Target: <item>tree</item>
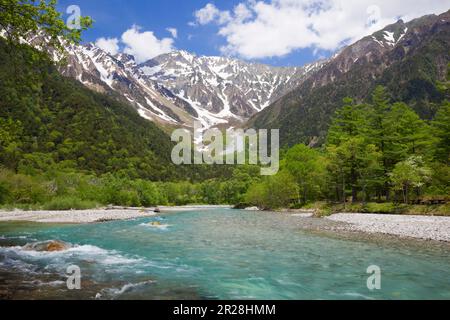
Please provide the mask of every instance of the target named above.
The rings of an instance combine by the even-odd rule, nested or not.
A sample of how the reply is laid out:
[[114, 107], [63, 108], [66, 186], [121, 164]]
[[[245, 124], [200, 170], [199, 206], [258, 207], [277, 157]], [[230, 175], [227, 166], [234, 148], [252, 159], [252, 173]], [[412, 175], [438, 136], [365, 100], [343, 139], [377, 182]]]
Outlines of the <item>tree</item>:
[[80, 17], [80, 24], [79, 29], [69, 27], [62, 18], [56, 7], [58, 0], [0, 0], [0, 28], [6, 32], [7, 38], [10, 42], [18, 43], [21, 38], [25, 38], [31, 33], [36, 33], [41, 30], [48, 38], [50, 47], [61, 48], [61, 39], [78, 43], [81, 39], [81, 33], [92, 25], [92, 19], [89, 17]]
[[267, 208], [274, 209], [283, 208], [288, 206], [293, 200], [297, 199], [299, 191], [298, 187], [293, 177], [287, 172], [281, 172], [274, 176], [269, 177], [267, 180], [266, 193], [267, 191]]
[[358, 180], [361, 175], [359, 171], [361, 158], [368, 142], [367, 138], [368, 124], [367, 119], [365, 115], [367, 106], [354, 104], [352, 99], [346, 98], [342, 109], [338, 110], [333, 120], [328, 134], [327, 141], [328, 148], [332, 156], [331, 160], [337, 163], [342, 163], [338, 169], [339, 173], [342, 177], [343, 193], [345, 193], [346, 182], [350, 183], [352, 191], [352, 201], [357, 203], [359, 185]]
[[230, 178], [223, 175], [222, 176], [221, 180], [223, 180], [220, 185], [222, 198], [225, 203], [232, 204], [241, 204], [245, 202], [245, 194], [251, 185], [257, 181], [259, 181], [261, 177], [260, 174], [260, 170], [259, 166], [243, 165], [235, 167]]
[[436, 116], [432, 122], [431, 126], [433, 135], [437, 138], [435, 148], [435, 158], [442, 163], [446, 164], [448, 166], [450, 163], [450, 102], [445, 102], [445, 104], [441, 107]]
[[246, 193], [245, 198], [246, 203], [257, 206], [259, 208], [263, 208], [265, 207], [266, 199], [266, 188], [265, 184], [261, 183], [256, 183], [252, 185], [251, 185]]
[[331, 177], [331, 182], [334, 186], [337, 201], [341, 200], [345, 207], [347, 196], [346, 192], [347, 182], [348, 168], [346, 165], [346, 158], [344, 157], [343, 150], [335, 145], [330, 145], [326, 147], [328, 161], [327, 164], [327, 169]]
[[367, 129], [367, 120], [365, 115], [367, 107], [366, 105], [359, 105], [354, 103], [353, 99], [349, 98], [345, 98], [343, 101], [343, 106], [341, 109], [337, 110], [333, 118], [327, 137], [327, 145], [339, 145], [351, 138], [363, 134]]
[[423, 156], [427, 159], [432, 159], [432, 153], [433, 137], [429, 126], [425, 121], [421, 120], [417, 113], [404, 103], [397, 103], [391, 104], [388, 96], [384, 87], [379, 86], [375, 90], [372, 96], [372, 102], [368, 109], [367, 118], [369, 126], [366, 133], [368, 141], [376, 146], [381, 155], [381, 166], [383, 173], [380, 180], [380, 193], [386, 195], [386, 200], [390, 201], [390, 174], [397, 163], [404, 161], [411, 155]]
[[21, 148], [22, 144], [21, 140], [23, 133], [23, 127], [20, 121], [15, 121], [10, 118], [6, 119], [0, 117], [0, 163], [4, 164], [8, 167], [15, 169], [22, 154]]
[[409, 201], [409, 194], [412, 188], [420, 188], [429, 180], [431, 175], [431, 171], [424, 163], [422, 158], [417, 156], [413, 156], [405, 161], [397, 163], [394, 169], [390, 175], [390, 179], [393, 186], [395, 190], [402, 191], [403, 199], [406, 205]]
[[260, 183], [253, 184], [249, 189], [246, 195], [246, 200], [249, 204], [256, 205], [260, 208], [267, 209], [272, 209], [285, 208], [298, 197], [299, 190], [294, 178], [287, 172], [282, 171], [276, 175], [268, 177]]
[[383, 120], [384, 135], [385, 139], [384, 146], [384, 156], [387, 163], [393, 164], [407, 159], [411, 155], [420, 155], [429, 158], [433, 155], [429, 153], [433, 144], [433, 139], [430, 128], [424, 121], [420, 119], [416, 112], [403, 103], [394, 103], [386, 114]]
[[382, 172], [381, 160], [382, 156], [381, 152], [379, 152], [376, 146], [372, 144], [363, 144], [362, 147], [365, 148], [361, 150], [359, 156], [359, 184], [364, 196], [363, 201], [366, 202], [370, 197], [368, 190], [372, 187], [378, 186], [380, 181], [380, 177]]
[[304, 205], [309, 200], [316, 200], [320, 195], [324, 183], [326, 171], [326, 163], [325, 158], [316, 150], [301, 144], [299, 144], [288, 150], [288, 151], [284, 159], [284, 166], [294, 178], [299, 186], [302, 201]]
[[[352, 201], [356, 203], [358, 190], [362, 190], [364, 194], [364, 201], [368, 196], [368, 187], [377, 183], [380, 175], [380, 161], [381, 155], [376, 146], [368, 143], [364, 136], [357, 136], [351, 138], [337, 146], [332, 145], [327, 147], [329, 162], [328, 169], [332, 175], [336, 176], [335, 182], [337, 190], [341, 187], [342, 196], [344, 203], [346, 200], [346, 194], [347, 184], [350, 184], [352, 191]], [[339, 192], [337, 192], [339, 198], [341, 197]]]

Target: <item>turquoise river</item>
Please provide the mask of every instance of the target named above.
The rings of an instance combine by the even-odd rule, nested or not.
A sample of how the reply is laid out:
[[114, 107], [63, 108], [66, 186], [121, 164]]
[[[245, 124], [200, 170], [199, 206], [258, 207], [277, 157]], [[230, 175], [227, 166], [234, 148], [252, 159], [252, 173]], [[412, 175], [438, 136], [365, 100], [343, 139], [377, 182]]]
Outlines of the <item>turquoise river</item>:
[[[79, 225], [65, 225], [22, 223], [0, 223], [0, 299], [273, 299], [277, 300], [298, 299], [450, 299], [450, 246], [446, 244], [355, 234], [338, 233], [330, 230], [331, 223], [321, 219], [311, 219], [271, 213], [250, 212], [227, 209], [216, 209], [162, 214], [154, 217], [131, 220]], [[41, 252], [24, 249], [25, 244], [57, 239], [72, 245], [70, 249], [58, 252]], [[78, 265], [81, 271], [81, 290], [67, 290], [67, 266]], [[367, 288], [367, 268], [373, 264], [381, 268], [381, 289], [372, 291]]]

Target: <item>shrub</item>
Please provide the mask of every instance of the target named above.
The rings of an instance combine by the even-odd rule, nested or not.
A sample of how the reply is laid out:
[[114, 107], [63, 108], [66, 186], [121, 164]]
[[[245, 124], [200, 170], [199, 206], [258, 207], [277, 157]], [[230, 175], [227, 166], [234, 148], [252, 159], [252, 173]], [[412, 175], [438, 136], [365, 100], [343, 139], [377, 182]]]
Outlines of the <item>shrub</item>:
[[8, 202], [9, 195], [9, 191], [6, 185], [3, 181], [0, 181], [0, 204], [4, 204]]
[[164, 202], [158, 188], [154, 183], [142, 180], [138, 180], [133, 183], [133, 187], [136, 189], [138, 196], [140, 204], [145, 207], [155, 206], [163, 203]]
[[267, 177], [263, 182], [252, 185], [249, 189], [246, 195], [246, 201], [263, 209], [273, 209], [286, 208], [297, 199], [298, 201], [298, 195], [299, 189], [292, 176], [286, 172], [281, 172], [274, 176]]
[[44, 205], [43, 208], [45, 210], [83, 210], [95, 208], [99, 205], [92, 201], [82, 200], [76, 197], [66, 196], [62, 197], [57, 197], [53, 199], [49, 202]]
[[4, 172], [0, 175], [0, 179], [4, 188], [5, 188], [9, 191], [5, 193], [8, 202], [20, 204], [30, 204], [43, 203], [47, 201], [51, 195], [50, 191], [48, 189], [45, 184], [38, 181], [35, 181], [32, 177], [19, 174], [5, 173]]
[[393, 203], [367, 203], [364, 209], [364, 212], [369, 213], [379, 213], [392, 214], [399, 213], [400, 210], [401, 212], [402, 206], [397, 205]]

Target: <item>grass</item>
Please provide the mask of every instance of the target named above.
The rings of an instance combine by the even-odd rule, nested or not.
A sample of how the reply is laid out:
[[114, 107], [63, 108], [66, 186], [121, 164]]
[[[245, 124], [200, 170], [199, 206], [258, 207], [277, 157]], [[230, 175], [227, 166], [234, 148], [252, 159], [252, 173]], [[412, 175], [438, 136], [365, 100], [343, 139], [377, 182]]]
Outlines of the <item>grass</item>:
[[43, 205], [42, 208], [45, 210], [83, 210], [90, 209], [98, 207], [98, 203], [92, 201], [82, 200], [76, 197], [67, 196], [63, 197], [58, 197], [53, 199], [49, 202]]
[[0, 210], [7, 211], [12, 211], [17, 209], [25, 211], [33, 211], [46, 210], [50, 211], [63, 210], [84, 210], [98, 208], [99, 206], [98, 202], [82, 200], [76, 197], [70, 196], [63, 196], [54, 198], [48, 202], [41, 204], [5, 204], [0, 206]]
[[410, 205], [390, 203], [357, 203], [355, 204], [349, 203], [344, 206], [344, 204], [333, 204], [325, 202], [317, 202], [306, 205], [302, 208], [307, 209], [314, 209], [316, 213], [315, 216], [322, 217], [329, 216], [336, 213], [365, 213], [407, 215], [418, 215], [441, 216], [450, 216], [450, 204], [438, 205]]
[[0, 210], [5, 211], [13, 211], [17, 209], [25, 211], [36, 211], [41, 209], [41, 205], [37, 204], [3, 204], [5, 205], [0, 205]]

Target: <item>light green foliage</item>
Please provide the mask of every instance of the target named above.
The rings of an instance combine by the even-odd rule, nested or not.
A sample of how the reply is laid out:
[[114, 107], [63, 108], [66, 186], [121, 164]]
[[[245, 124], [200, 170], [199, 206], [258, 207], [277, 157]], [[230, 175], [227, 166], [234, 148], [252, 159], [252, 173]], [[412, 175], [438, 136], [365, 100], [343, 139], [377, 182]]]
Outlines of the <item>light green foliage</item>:
[[405, 204], [408, 203], [409, 195], [412, 188], [422, 188], [425, 184], [431, 177], [431, 172], [430, 168], [426, 167], [421, 157], [412, 156], [405, 161], [397, 163], [390, 176], [392, 184], [396, 190], [402, 191]]
[[42, 209], [47, 210], [83, 210], [95, 208], [99, 205], [95, 202], [84, 200], [80, 200], [79, 198], [71, 196], [66, 196], [64, 197], [58, 197], [54, 198], [43, 206], [42, 205]]
[[0, 188], [5, 190], [1, 197], [1, 202], [6, 203], [20, 204], [41, 203], [46, 202], [52, 195], [46, 184], [39, 179], [35, 179], [29, 176], [19, 174], [15, 174], [6, 170], [0, 170]]
[[79, 42], [81, 39], [81, 33], [92, 25], [92, 19], [89, 17], [80, 17], [80, 29], [70, 29], [62, 18], [60, 12], [56, 9], [57, 0], [0, 0], [0, 27], [7, 32], [7, 37], [9, 41], [17, 43], [21, 37], [26, 37], [28, 34], [43, 31], [50, 39], [49, 45], [56, 48], [60, 48], [60, 38], [73, 42]]
[[317, 150], [308, 147], [302, 144], [300, 144], [288, 150], [283, 162], [283, 167], [291, 174], [298, 184], [302, 202], [304, 204], [308, 201], [319, 199], [321, 196], [325, 187], [326, 171], [326, 166], [327, 162], [325, 157]]
[[[234, 204], [240, 202], [246, 192], [240, 193], [243, 187], [240, 181], [236, 179], [218, 180], [214, 179], [196, 183], [184, 181], [176, 182], [153, 182], [141, 179], [132, 179], [110, 174], [100, 176], [79, 172], [68, 163], [53, 164], [45, 173], [34, 170], [27, 173], [16, 174], [8, 170], [0, 169], [0, 204], [5, 204], [11, 206], [33, 205], [34, 208], [39, 207], [51, 210], [76, 209], [81, 209], [109, 204], [122, 206], [145, 207], [152, 207], [161, 205], [214, 204]], [[251, 168], [246, 175], [247, 168], [238, 168], [236, 176], [249, 175], [258, 170]], [[227, 196], [240, 194], [235, 203], [231, 201]]]
[[264, 209], [277, 209], [287, 207], [290, 203], [294, 203], [298, 201], [299, 194], [299, 189], [294, 178], [287, 171], [282, 171], [276, 175], [265, 178], [262, 182], [252, 185], [249, 189], [246, 196], [246, 200], [250, 205], [254, 205]]
[[246, 195], [245, 199], [246, 203], [257, 206], [259, 208], [265, 208], [267, 202], [266, 197], [267, 199], [267, 185], [263, 183], [257, 183], [250, 186], [250, 187], [246, 194]]

